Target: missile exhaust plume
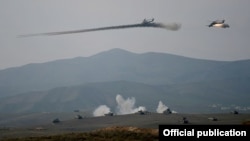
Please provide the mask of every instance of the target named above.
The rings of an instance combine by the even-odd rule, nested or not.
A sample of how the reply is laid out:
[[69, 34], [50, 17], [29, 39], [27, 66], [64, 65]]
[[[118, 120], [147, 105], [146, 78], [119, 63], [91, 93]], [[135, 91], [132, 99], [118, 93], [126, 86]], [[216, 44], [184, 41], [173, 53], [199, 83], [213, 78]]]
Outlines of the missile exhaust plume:
[[21, 35], [17, 37], [24, 37], [41, 36], [49, 36], [56, 35], [69, 34], [80, 33], [96, 31], [109, 30], [121, 29], [132, 28], [145, 27], [143, 28], [149, 27], [156, 28], [160, 28], [169, 30], [176, 31], [180, 29], [181, 25], [177, 23], [165, 24], [161, 23], [145, 22], [141, 22], [143, 23], [135, 24], [124, 25], [112, 26], [107, 27], [93, 28], [89, 29], [75, 30], [68, 31], [54, 32], [43, 33], [31, 34]]

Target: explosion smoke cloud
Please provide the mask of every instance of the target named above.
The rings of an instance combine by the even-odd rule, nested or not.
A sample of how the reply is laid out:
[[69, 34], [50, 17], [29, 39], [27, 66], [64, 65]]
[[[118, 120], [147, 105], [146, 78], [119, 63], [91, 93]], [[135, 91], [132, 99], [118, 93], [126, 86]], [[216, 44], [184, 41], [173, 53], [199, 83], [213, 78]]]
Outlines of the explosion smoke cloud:
[[116, 113], [121, 114], [128, 114], [135, 113], [139, 111], [146, 111], [146, 108], [142, 106], [135, 108], [135, 103], [136, 101], [134, 97], [129, 98], [125, 99], [120, 95], [119, 94], [116, 96], [117, 108], [118, 112]]
[[[117, 114], [122, 115], [126, 114], [130, 114], [135, 113], [139, 111], [146, 111], [146, 108], [142, 106], [136, 107], [135, 106], [136, 101], [134, 97], [129, 98], [125, 99], [119, 94], [116, 96], [117, 110]], [[109, 107], [105, 105], [100, 105], [99, 107], [94, 110], [93, 115], [93, 116], [97, 117], [95, 116], [104, 116], [106, 114], [111, 113], [111, 111]]]
[[169, 108], [164, 104], [163, 105], [162, 101], [159, 101], [159, 103], [157, 109], [156, 108], [157, 113], [162, 113]]
[[98, 116], [105, 116], [103, 115], [107, 114], [111, 112], [109, 107], [105, 105], [100, 105], [99, 107], [94, 110], [93, 114], [95, 117]]
[[153, 23], [143, 22], [138, 24], [122, 25], [114, 26], [104, 27], [88, 29], [77, 30], [67, 31], [55, 32], [41, 33], [33, 34], [21, 35], [17, 37], [25, 37], [38, 36], [42, 36], [47, 35], [49, 36], [54, 35], [69, 34], [80, 33], [96, 31], [107, 30], [123, 29], [127, 28], [131, 28], [146, 27], [161, 28], [174, 31], [179, 30], [181, 28], [181, 24], [175, 23], [167, 24], [157, 23]]

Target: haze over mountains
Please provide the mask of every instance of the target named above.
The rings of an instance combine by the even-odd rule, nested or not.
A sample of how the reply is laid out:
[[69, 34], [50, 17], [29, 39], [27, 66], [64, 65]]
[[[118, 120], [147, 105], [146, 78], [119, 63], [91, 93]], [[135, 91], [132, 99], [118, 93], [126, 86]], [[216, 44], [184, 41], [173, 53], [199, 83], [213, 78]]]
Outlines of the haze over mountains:
[[196, 59], [161, 53], [155, 53], [151, 52], [142, 54], [137, 54], [119, 49], [113, 49], [88, 57], [79, 57], [71, 59], [59, 60], [51, 62], [35, 64], [30, 64], [19, 67], [0, 70], [0, 112], [55, 112], [72, 111], [76, 109], [86, 110], [90, 111], [102, 104], [109, 105], [115, 112], [115, 97], [118, 93], [126, 97], [136, 97], [136, 105], [140, 105], [144, 106], [149, 110], [155, 110], [160, 100], [175, 111], [180, 112], [210, 112], [215, 109], [217, 110], [229, 108], [237, 108], [243, 111], [250, 111], [250, 60], [232, 61], [216, 61]]

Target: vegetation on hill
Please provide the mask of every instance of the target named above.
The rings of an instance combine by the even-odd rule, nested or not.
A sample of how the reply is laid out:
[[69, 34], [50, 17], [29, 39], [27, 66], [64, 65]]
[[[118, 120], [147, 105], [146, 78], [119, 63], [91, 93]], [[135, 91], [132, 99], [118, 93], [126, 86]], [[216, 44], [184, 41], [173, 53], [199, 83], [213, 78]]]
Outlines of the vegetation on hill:
[[157, 141], [158, 139], [158, 130], [156, 129], [139, 128], [135, 127], [108, 127], [110, 128], [106, 128], [90, 132], [80, 133], [69, 133], [57, 135], [47, 136], [32, 137], [14, 138], [6, 138], [2, 140], [6, 141], [122, 141], [126, 140], [131, 141]]

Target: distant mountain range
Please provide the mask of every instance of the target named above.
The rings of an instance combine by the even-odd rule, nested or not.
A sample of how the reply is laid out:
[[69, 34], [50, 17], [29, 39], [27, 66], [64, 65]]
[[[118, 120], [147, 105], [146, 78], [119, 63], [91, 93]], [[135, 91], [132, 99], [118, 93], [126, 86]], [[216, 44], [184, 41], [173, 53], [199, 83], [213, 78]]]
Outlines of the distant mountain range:
[[196, 59], [161, 53], [156, 53], [152, 52], [141, 54], [137, 54], [119, 49], [113, 49], [88, 57], [79, 57], [71, 59], [59, 60], [51, 62], [35, 64], [30, 64], [19, 67], [0, 70], [0, 112], [53, 112], [72, 111], [76, 109], [91, 110], [101, 104], [105, 104], [115, 110], [115, 95], [120, 94], [125, 97], [135, 97], [137, 106], [141, 105], [146, 107], [150, 110], [155, 110], [160, 100], [171, 108], [181, 112], [195, 112], [210, 111], [216, 109], [226, 109], [232, 107], [247, 111], [250, 110], [250, 60], [232, 61], [216, 61]]

